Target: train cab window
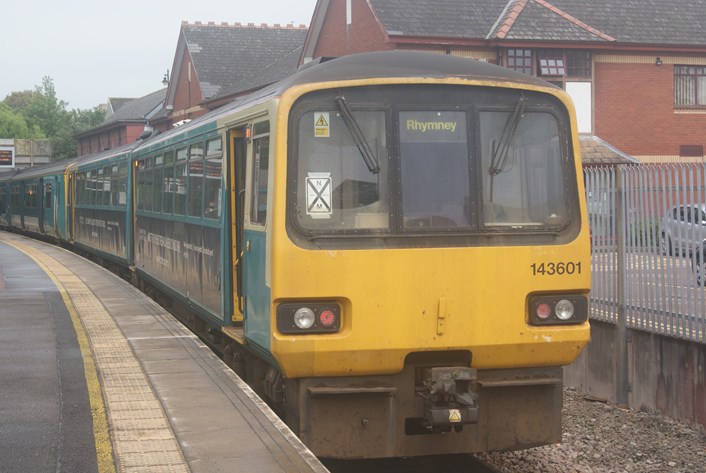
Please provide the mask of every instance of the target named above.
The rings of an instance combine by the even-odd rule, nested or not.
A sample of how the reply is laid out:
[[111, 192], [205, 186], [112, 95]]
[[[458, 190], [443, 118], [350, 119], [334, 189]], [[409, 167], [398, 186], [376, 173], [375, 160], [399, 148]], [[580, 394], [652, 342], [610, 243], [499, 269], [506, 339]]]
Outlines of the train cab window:
[[318, 91], [299, 98], [290, 112], [290, 152], [287, 193], [288, 232], [300, 245], [322, 247], [361, 247], [383, 244], [390, 247], [431, 246], [526, 244], [565, 241], [575, 237], [580, 227], [574, 161], [571, 152], [570, 120], [563, 104], [549, 94], [500, 88], [412, 85], [405, 87], [379, 87]]
[[175, 178], [175, 182], [173, 190], [174, 196], [174, 214], [179, 215], [185, 215], [186, 211], [186, 202], [187, 178], [186, 169], [187, 149], [183, 148], [176, 151]]
[[265, 225], [267, 214], [268, 180], [269, 164], [269, 146], [270, 142], [269, 131], [269, 122], [260, 122], [253, 125], [253, 133], [252, 152], [254, 162], [252, 172], [252, 177], [250, 222], [259, 225]]
[[188, 170], [188, 187], [187, 191], [188, 199], [188, 215], [194, 217], [201, 217], [202, 207], [203, 178], [204, 172], [204, 147], [202, 143], [196, 143], [191, 145], [189, 149]]
[[48, 182], [44, 183], [44, 208], [47, 209], [51, 209], [52, 207], [52, 184], [51, 182]]
[[162, 211], [167, 214], [172, 214], [174, 207], [174, 191], [176, 187], [174, 172], [174, 162], [175, 158], [174, 151], [170, 150], [164, 154], [164, 165], [162, 185], [161, 188], [163, 201], [162, 202], [163, 206]]
[[524, 112], [517, 114], [511, 111], [482, 111], [480, 115], [480, 134], [482, 161], [483, 217], [485, 227], [554, 227], [566, 224], [568, 219], [567, 203], [565, 198], [564, 175], [559, 125], [555, 116], [547, 112]]
[[402, 190], [402, 211], [404, 228], [412, 230], [427, 229], [445, 229], [470, 226], [470, 177], [468, 135], [465, 112], [451, 111], [400, 111], [399, 116], [400, 156]]
[[222, 164], [223, 151], [221, 137], [207, 142], [206, 151], [205, 168], [204, 217], [210, 219], [219, 219], [221, 214], [221, 209], [222, 205], [221, 198]]
[[366, 111], [352, 109], [351, 113], [375, 162], [368, 163], [361, 151], [352, 131], [340, 112], [319, 110], [302, 114], [298, 121], [298, 159], [296, 217], [301, 227], [310, 230], [354, 231], [364, 229], [379, 230], [388, 228], [390, 223], [389, 182], [386, 118], [384, 111]]

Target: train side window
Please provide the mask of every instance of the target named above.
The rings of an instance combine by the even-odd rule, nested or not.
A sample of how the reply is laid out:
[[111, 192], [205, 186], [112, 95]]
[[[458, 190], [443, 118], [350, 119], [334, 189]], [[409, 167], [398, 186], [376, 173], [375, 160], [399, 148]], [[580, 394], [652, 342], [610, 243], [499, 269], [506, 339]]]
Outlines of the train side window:
[[44, 208], [47, 209], [51, 209], [52, 207], [52, 183], [50, 182], [46, 182], [48, 183], [44, 183]]
[[118, 165], [114, 165], [110, 168], [109, 181], [109, 205], [114, 206], [119, 206], [120, 204], [119, 200], [120, 178], [119, 170]]
[[254, 125], [254, 135], [252, 152], [253, 154], [253, 173], [252, 177], [250, 222], [254, 224], [264, 225], [266, 221], [267, 213], [268, 181], [269, 159], [269, 122], [262, 122]]
[[97, 178], [96, 170], [91, 170], [93, 171], [88, 171], [87, 175], [86, 186], [86, 203], [89, 205], [95, 205], [95, 186], [96, 188], [95, 182]]
[[109, 166], [99, 170], [100, 178], [100, 198], [99, 203], [106, 206], [110, 205], [110, 170]]
[[174, 207], [174, 191], [176, 187], [174, 172], [174, 150], [169, 150], [164, 155], [164, 164], [162, 186], [161, 186], [163, 201], [163, 212], [167, 214], [172, 214]]
[[184, 215], [186, 210], [186, 192], [187, 188], [186, 173], [186, 167], [187, 149], [183, 148], [176, 151], [176, 157], [177, 161], [175, 167], [175, 185], [173, 190], [174, 194], [174, 214], [180, 215]]
[[74, 189], [75, 198], [75, 204], [81, 205], [84, 204], [85, 198], [85, 173], [80, 173], [76, 175], [75, 190]]
[[196, 143], [191, 145], [189, 149], [188, 174], [188, 188], [187, 192], [188, 196], [188, 216], [197, 217], [201, 217], [202, 203], [204, 160], [203, 143]]
[[118, 175], [119, 173], [118, 188], [118, 205], [127, 205], [127, 192], [128, 170], [128, 163], [124, 163], [119, 164], [119, 168]]
[[163, 156], [159, 155], [154, 158], [154, 173], [152, 191], [152, 200], [153, 210], [157, 212], [162, 212], [162, 197], [161, 184], [163, 176]]
[[205, 183], [204, 218], [215, 219], [220, 218], [222, 205], [221, 198], [222, 166], [222, 155], [223, 153], [221, 137], [207, 142], [205, 166]]
[[20, 188], [19, 184], [17, 184], [12, 186], [11, 191], [11, 207], [14, 209], [18, 209], [20, 205]]
[[27, 208], [36, 208], [36, 184], [27, 184], [25, 188], [25, 197], [24, 206]]
[[153, 158], [148, 158], [139, 162], [137, 173], [137, 208], [141, 210], [153, 211], [152, 199], [153, 177]]

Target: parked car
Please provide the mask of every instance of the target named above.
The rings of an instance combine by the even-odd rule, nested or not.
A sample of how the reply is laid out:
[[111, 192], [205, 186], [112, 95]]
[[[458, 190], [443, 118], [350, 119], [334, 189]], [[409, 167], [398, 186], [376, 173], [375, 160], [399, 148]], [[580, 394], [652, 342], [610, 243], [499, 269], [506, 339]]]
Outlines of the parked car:
[[665, 214], [660, 223], [660, 243], [663, 254], [673, 254], [690, 257], [697, 284], [706, 286], [706, 204], [686, 204], [673, 207]]

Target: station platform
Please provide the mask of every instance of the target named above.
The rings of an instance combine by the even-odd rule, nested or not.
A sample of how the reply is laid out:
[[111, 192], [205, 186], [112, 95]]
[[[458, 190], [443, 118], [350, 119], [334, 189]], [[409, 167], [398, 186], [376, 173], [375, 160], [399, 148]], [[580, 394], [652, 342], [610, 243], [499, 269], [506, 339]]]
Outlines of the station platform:
[[0, 230], [0, 471], [7, 472], [209, 472], [324, 472], [328, 471], [285, 425], [215, 354], [170, 314], [131, 285], [106, 270], [64, 249]]

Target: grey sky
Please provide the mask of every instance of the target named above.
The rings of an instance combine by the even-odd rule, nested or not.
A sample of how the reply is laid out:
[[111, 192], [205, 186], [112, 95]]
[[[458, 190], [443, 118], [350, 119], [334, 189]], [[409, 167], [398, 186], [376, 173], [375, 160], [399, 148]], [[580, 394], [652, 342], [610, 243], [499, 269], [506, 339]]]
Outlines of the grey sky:
[[169, 1], [125, 0], [118, 2], [106, 2], [98, 0], [0, 0], [0, 23], [3, 27], [0, 42], [0, 101], [13, 91], [34, 89], [46, 75], [53, 79], [58, 99], [68, 102], [67, 108], [88, 109], [105, 102], [108, 97], [140, 97], [161, 88], [164, 74], [172, 66], [181, 22], [228, 22], [308, 25], [317, 0], [173, 0]]

